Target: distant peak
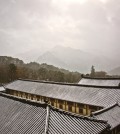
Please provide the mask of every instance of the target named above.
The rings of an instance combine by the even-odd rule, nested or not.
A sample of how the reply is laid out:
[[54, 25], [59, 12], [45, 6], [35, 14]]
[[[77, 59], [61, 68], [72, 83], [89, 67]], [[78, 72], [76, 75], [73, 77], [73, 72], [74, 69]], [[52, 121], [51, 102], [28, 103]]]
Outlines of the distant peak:
[[67, 50], [65, 49], [69, 50], [80, 51], [82, 52], [82, 50], [80, 49], [75, 48], [68, 46], [58, 45], [54, 47], [53, 50], [56, 49], [62, 49]]

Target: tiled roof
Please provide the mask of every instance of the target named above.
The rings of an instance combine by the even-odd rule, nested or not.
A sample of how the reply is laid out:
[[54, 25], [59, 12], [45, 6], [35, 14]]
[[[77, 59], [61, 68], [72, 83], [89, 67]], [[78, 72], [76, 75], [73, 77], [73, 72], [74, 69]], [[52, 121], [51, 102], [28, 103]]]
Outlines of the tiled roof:
[[69, 134], [78, 133], [83, 134], [87, 134], [92, 132], [92, 134], [97, 134], [102, 132], [107, 129], [109, 129], [109, 124], [108, 126], [107, 122], [101, 120], [91, 119], [87, 117], [82, 117], [56, 109], [46, 104], [40, 104], [35, 102], [29, 101], [23, 99], [19, 99], [15, 97], [1, 93], [0, 94], [0, 134], [21, 134], [27, 133], [38, 134], [61, 134], [59, 133]]
[[105, 109], [101, 110], [97, 112], [94, 112], [92, 113], [94, 118], [101, 120], [105, 120], [109, 122], [108, 123], [111, 125], [111, 129], [115, 128], [116, 126], [120, 125], [120, 106], [117, 104], [114, 105]]
[[0, 91], [4, 91], [6, 89], [2, 86], [0, 86]]
[[26, 80], [17, 80], [7, 85], [6, 88], [9, 89], [20, 91], [21, 91], [34, 94], [48, 97], [53, 98], [70, 101], [80, 103], [92, 105], [104, 107], [107, 107], [116, 103], [116, 102], [120, 102], [120, 88], [106, 87], [87, 86], [86, 86], [70, 84], [55, 83], [45, 82], [34, 81]]
[[120, 83], [120, 78], [93, 78], [87, 77], [83, 77], [79, 82], [78, 84], [86, 85], [90, 85], [103, 86], [118, 86]]
[[32, 104], [25, 101], [20, 101], [16, 99], [14, 99], [4, 96], [0, 95], [0, 134], [20, 134], [29, 133], [36, 134], [40, 133], [40, 134], [44, 133], [45, 126], [46, 112], [46, 107], [43, 105], [39, 106], [39, 108], [36, 104]]
[[105, 126], [104, 121], [102, 121], [92, 120], [86, 117], [85, 119], [85, 117], [81, 117], [73, 115], [70, 115], [69, 113], [61, 111], [61, 113], [58, 109], [58, 111], [55, 109], [50, 109], [49, 116], [48, 133], [51, 134], [98, 134], [104, 131], [105, 130]]

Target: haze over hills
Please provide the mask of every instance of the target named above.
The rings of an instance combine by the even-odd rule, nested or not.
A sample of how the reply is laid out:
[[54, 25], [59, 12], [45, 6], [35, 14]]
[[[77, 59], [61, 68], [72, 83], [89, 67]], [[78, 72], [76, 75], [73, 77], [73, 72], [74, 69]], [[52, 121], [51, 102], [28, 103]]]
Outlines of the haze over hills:
[[[0, 0], [0, 17], [2, 18], [0, 22], [0, 55], [15, 56], [20, 53], [21, 53], [23, 57], [28, 55], [29, 51], [36, 49], [40, 50], [43, 46], [50, 49], [58, 45], [68, 46], [74, 48], [82, 50], [89, 49], [95, 50], [97, 49], [101, 51], [109, 57], [113, 57], [119, 60], [118, 57], [120, 57], [120, 44], [119, 46], [120, 38], [119, 39], [120, 31], [120, 0], [44, 0], [34, 0], [36, 1], [29, 0], [23, 1], [25, 0]], [[34, 55], [32, 52], [30, 59], [33, 60], [41, 55], [43, 51], [43, 47], [41, 52], [38, 54], [40, 55], [36, 55], [37, 52], [35, 50], [35, 58]], [[86, 1], [82, 3], [80, 1]], [[29, 61], [29, 58], [25, 59]]]
[[[44, 51], [40, 50], [35, 51], [37, 50], [34, 49], [33, 51], [28, 51], [28, 53], [22, 53], [17, 55], [19, 55], [16, 59], [21, 56], [22, 56], [22, 60], [26, 62], [26, 58], [28, 62], [35, 62], [33, 61], [40, 63], [40, 64], [44, 63], [68, 70], [73, 71], [77, 71], [81, 73], [90, 73], [91, 66], [94, 65], [96, 71], [105, 71], [109, 73], [107, 74], [114, 75], [120, 75], [120, 67], [119, 63], [112, 59], [105, 57], [107, 56], [102, 55], [92, 52], [92, 53], [87, 51], [87, 52], [82, 51], [82, 50], [70, 48], [70, 47], [57, 46], [52, 49]], [[6, 57], [4, 61], [2, 59], [1, 62], [5, 62], [7, 63], [8, 58]], [[17, 59], [15, 62], [11, 61], [13, 63], [17, 63]], [[28, 66], [29, 68], [29, 63]], [[118, 66], [117, 68], [115, 67]], [[39, 54], [39, 58], [38, 56]]]
[[16, 57], [22, 59], [25, 63], [34, 62], [34, 61], [40, 63], [46, 63], [50, 65], [53, 65], [60, 68], [64, 68], [71, 71], [78, 71], [82, 73], [89, 73], [92, 65], [94, 65], [96, 70], [109, 72], [110, 69], [111, 71], [114, 67], [115, 68], [120, 65], [118, 61], [116, 61], [116, 58], [112, 57], [113, 58], [109, 57], [109, 58], [105, 55], [104, 55], [98, 50], [91, 50], [93, 51], [88, 50], [84, 51], [79, 49], [75, 49], [70, 47], [58, 46], [56, 46], [51, 49], [35, 49], [25, 52], [16, 54], [14, 57]]
[[[2, 18], [0, 22], [0, 55], [4, 56], [8, 56], [17, 57], [27, 62], [39, 61], [41, 63], [45, 62], [56, 66], [85, 73], [90, 72], [91, 65], [94, 65], [96, 70], [102, 70], [107, 71], [120, 66], [119, 58], [120, 56], [120, 19], [120, 0], [44, 0], [26, 0], [28, 1], [20, 0], [0, 0], [0, 17]], [[62, 45], [65, 47], [54, 47], [57, 45]]]
[[37, 60], [38, 63], [45, 63], [59, 67], [66, 68], [67, 66], [67, 65], [62, 59], [57, 56], [54, 55], [56, 54], [49, 51], [46, 52], [40, 56]]
[[48, 50], [48, 49], [44, 47], [40, 47], [39, 49], [33, 48], [35, 49], [25, 51], [25, 52], [18, 53], [13, 56], [15, 57], [19, 57], [17, 58], [21, 59], [26, 63], [32, 62], [36, 61], [37, 58]]
[[118, 67], [113, 69], [108, 72], [109, 75], [120, 75], [120, 66]]
[[68, 69], [72, 71], [78, 71], [84, 73], [90, 72], [90, 69], [93, 64], [98, 70], [103, 70], [107, 71], [110, 70], [116, 66], [117, 66], [117, 63], [115, 61], [104, 56], [99, 54], [98, 55], [93, 53], [85, 52], [78, 49], [74, 49], [69, 47], [57, 46], [55, 47], [49, 51], [46, 52], [38, 57], [37, 62], [40, 63], [45, 63], [53, 65], [67, 69]]

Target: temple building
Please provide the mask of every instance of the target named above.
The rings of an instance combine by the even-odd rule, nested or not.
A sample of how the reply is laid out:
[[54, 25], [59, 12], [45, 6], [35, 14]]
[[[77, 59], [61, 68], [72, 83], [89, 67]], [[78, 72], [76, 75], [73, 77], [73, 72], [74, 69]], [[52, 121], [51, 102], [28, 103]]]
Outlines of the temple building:
[[120, 86], [120, 78], [94, 78], [82, 76], [82, 78], [79, 82], [78, 84], [85, 85], [92, 85], [95, 86], [93, 85], [98, 86], [111, 86], [115, 87]]
[[120, 102], [120, 87], [112, 87], [86, 86], [75, 84], [70, 84], [60, 83], [50, 82], [40, 81], [26, 80], [20, 79], [6, 85], [6, 93], [23, 98], [42, 102], [47, 101], [53, 106], [64, 110], [67, 111], [83, 115], [88, 115], [88, 117], [91, 113], [99, 110], [112, 105], [116, 103], [116, 102]]
[[[86, 128], [86, 125], [79, 124], [82, 119], [100, 121], [100, 120], [108, 125], [103, 129], [105, 130], [97, 133], [102, 134], [118, 134], [120, 131], [119, 126], [120, 128], [120, 121], [119, 123], [120, 115], [120, 111], [119, 107], [120, 101], [120, 86], [118, 83], [113, 85], [114, 81], [113, 80], [111, 85], [109, 85], [103, 84], [103, 86], [99, 84], [100, 85], [91, 85], [76, 84], [62, 83], [46, 81], [30, 80], [23, 79], [19, 79], [10, 83], [5, 86], [5, 91], [0, 92], [4, 97], [8, 96], [6, 97], [10, 99], [16, 98], [18, 100], [24, 101], [25, 103], [28, 102], [32, 103], [32, 105], [40, 104], [44, 103], [48, 107], [49, 111], [47, 111], [46, 120], [49, 120], [49, 122], [46, 126], [45, 131], [45, 133], [52, 133], [50, 134], [57, 133], [71, 133], [71, 134], [75, 132], [74, 128], [76, 129], [76, 133], [84, 133], [88, 134], [90, 133], [94, 134], [91, 128], [88, 128], [92, 125], [88, 125], [87, 131], [83, 129]], [[1, 105], [2, 108], [5, 112], [4, 106]], [[78, 127], [74, 126], [76, 123]], [[51, 114], [53, 117], [50, 116], [50, 112]], [[12, 112], [12, 109], [9, 111]], [[31, 112], [31, 116], [32, 118], [32, 114]], [[39, 116], [39, 114], [35, 116]], [[74, 124], [70, 124], [70, 122], [72, 123]], [[15, 114], [14, 111], [13, 114]], [[115, 120], [112, 119], [115, 118]], [[97, 134], [96, 131], [95, 134]], [[113, 123], [114, 120], [114, 125]], [[94, 124], [93, 127], [94, 129]]]
[[109, 134], [110, 130], [110, 125], [105, 121], [86, 117], [77, 115], [67, 112], [57, 109], [47, 104], [24, 99], [13, 96], [3, 93], [0, 92], [0, 134], [49, 134]]

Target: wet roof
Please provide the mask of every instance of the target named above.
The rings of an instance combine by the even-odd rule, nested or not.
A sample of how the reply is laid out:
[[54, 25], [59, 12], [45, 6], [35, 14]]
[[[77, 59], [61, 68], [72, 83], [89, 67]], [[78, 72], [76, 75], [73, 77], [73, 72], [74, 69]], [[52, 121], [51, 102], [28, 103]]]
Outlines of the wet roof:
[[0, 86], [0, 91], [4, 91], [6, 89], [2, 86]]
[[[48, 133], [51, 134], [66, 134], [64, 133], [69, 134], [95, 134], [102, 133], [105, 129], [105, 125], [103, 121], [92, 120], [86, 117], [81, 117], [73, 115], [71, 115], [65, 112], [61, 111], [62, 112], [55, 110], [57, 109], [51, 109], [49, 113], [49, 118]], [[107, 127], [109, 128], [109, 124]]]
[[93, 78], [87, 77], [83, 77], [79, 82], [78, 84], [86, 85], [90, 85], [103, 86], [118, 86], [120, 83], [120, 78]]
[[1, 93], [0, 94], [0, 133], [3, 134], [13, 133], [15, 134], [22, 133], [26, 133], [39, 134], [37, 133], [44, 134], [42, 133], [55, 134], [65, 133], [74, 134], [72, 133], [90, 134], [88, 133], [96, 134], [100, 133], [109, 128], [109, 126], [106, 121], [91, 119], [87, 117], [80, 116], [60, 110], [54, 108], [49, 105], [45, 104], [41, 104], [36, 102], [29, 101], [24, 99], [19, 99], [19, 98], [8, 95]]
[[68, 84], [54, 83], [37, 81], [25, 80], [17, 80], [11, 83], [6, 86], [6, 89], [10, 89], [24, 92], [34, 94], [48, 97], [53, 98], [70, 101], [80, 103], [92, 105], [104, 107], [107, 107], [112, 105], [116, 103], [116, 102], [120, 102], [120, 90], [119, 88], [105, 87], [84, 86], [80, 85]]
[[117, 126], [120, 125], [120, 106], [117, 104], [114, 105], [105, 109], [101, 110], [97, 112], [93, 112], [93, 116], [97, 119], [101, 120], [105, 120], [109, 122], [108, 123], [111, 125], [111, 129], [113, 129]]
[[40, 133], [44, 133], [45, 124], [46, 114], [46, 107], [41, 105], [40, 107], [37, 106], [24, 101], [23, 102], [16, 99], [9, 98], [0, 94], [0, 134], [12, 134], [31, 133], [35, 134]]

